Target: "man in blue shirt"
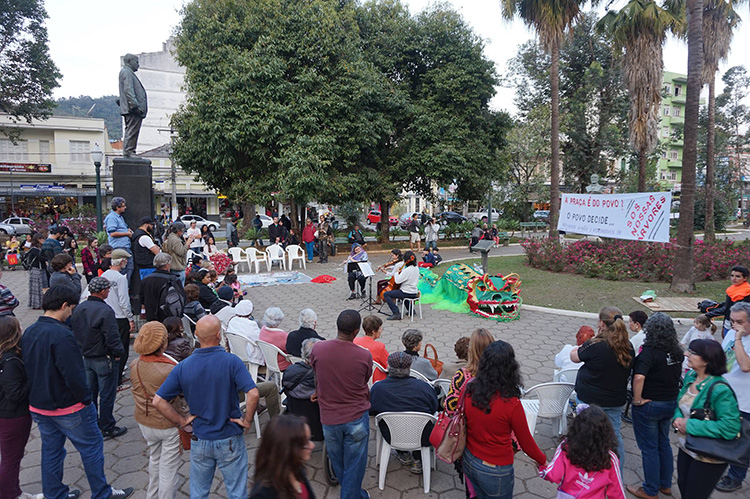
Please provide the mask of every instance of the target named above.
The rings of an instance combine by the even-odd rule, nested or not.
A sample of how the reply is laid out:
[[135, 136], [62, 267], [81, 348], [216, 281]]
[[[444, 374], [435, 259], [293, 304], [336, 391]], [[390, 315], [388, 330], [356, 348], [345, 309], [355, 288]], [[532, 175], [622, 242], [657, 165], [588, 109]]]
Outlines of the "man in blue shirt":
[[[191, 447], [190, 498], [208, 498], [216, 467], [222, 471], [228, 499], [246, 499], [248, 495], [247, 485], [248, 467], [247, 453], [242, 431], [250, 428], [259, 398], [259, 391], [243, 362], [235, 355], [228, 353], [220, 346], [221, 334], [221, 323], [215, 316], [209, 315], [198, 321], [195, 333], [201, 345], [192, 355], [175, 366], [154, 397], [153, 405], [163, 415], [181, 428], [192, 423], [194, 439]], [[185, 419], [168, 403], [180, 394], [184, 395], [192, 415]], [[246, 394], [246, 411], [243, 418], [238, 395], [240, 391]]]
[[[123, 249], [132, 254], [131, 249], [131, 239], [133, 232], [125, 222], [122, 215], [126, 210], [126, 200], [121, 197], [113, 197], [111, 204], [112, 211], [105, 217], [104, 221], [105, 229], [108, 235], [108, 243], [115, 249]], [[122, 274], [126, 275], [129, 283], [134, 269], [133, 259], [129, 258], [126, 267], [120, 271]]]

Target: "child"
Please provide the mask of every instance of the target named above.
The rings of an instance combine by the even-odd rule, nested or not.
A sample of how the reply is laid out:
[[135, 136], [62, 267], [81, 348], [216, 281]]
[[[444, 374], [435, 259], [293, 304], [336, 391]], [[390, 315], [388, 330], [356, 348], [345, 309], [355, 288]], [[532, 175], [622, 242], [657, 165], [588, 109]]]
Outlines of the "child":
[[629, 322], [629, 327], [632, 332], [636, 333], [630, 340], [630, 341], [637, 356], [639, 354], [646, 336], [646, 331], [643, 326], [648, 318], [647, 314], [639, 309], [629, 314], [630, 321]]
[[435, 266], [439, 265], [442, 260], [443, 260], [441, 255], [439, 254], [439, 250], [436, 246], [433, 250], [433, 254], [435, 258]]
[[[707, 314], [701, 314], [694, 319], [694, 326], [685, 334], [680, 343], [683, 348], [686, 348], [693, 340], [702, 339], [708, 339], [716, 341], [713, 335], [717, 329], [717, 326], [713, 324], [712, 320]], [[682, 372], [683, 376], [689, 371], [688, 362], [688, 358], [685, 356], [682, 367]]]
[[493, 241], [494, 239], [495, 247], [499, 247], [499, 232], [496, 224], [492, 224], [491, 234]]
[[195, 255], [197, 256], [193, 256], [190, 268], [189, 269], [190, 272], [198, 272], [202, 267], [203, 259], [201, 256]]
[[237, 274], [233, 272], [225, 276], [224, 280], [222, 282], [221, 286], [229, 286], [233, 291], [233, 301], [232, 299], [233, 306], [237, 304], [242, 298], [243, 294], [241, 287], [241, 285], [238, 280]]
[[[388, 361], [388, 353], [385, 346], [382, 342], [376, 341], [382, 335], [383, 329], [383, 320], [374, 315], [369, 315], [364, 318], [362, 322], [362, 327], [366, 335], [355, 338], [354, 343], [357, 345], [370, 351], [374, 362], [377, 362], [382, 367], [387, 369]], [[376, 382], [386, 378], [386, 374], [374, 366], [372, 381]]]
[[625, 499], [625, 492], [623, 486], [618, 457], [615, 452], [618, 446], [614, 431], [607, 415], [597, 406], [589, 406], [580, 403], [577, 409], [579, 413], [568, 428], [568, 434], [558, 447], [552, 461], [544, 468], [539, 471], [540, 476], [547, 481], [560, 484], [557, 497], [561, 499], [572, 498], [582, 499], [593, 498]]
[[424, 250], [422, 260], [418, 265], [421, 268], [432, 268], [435, 264], [435, 258], [432, 252], [431, 248]]

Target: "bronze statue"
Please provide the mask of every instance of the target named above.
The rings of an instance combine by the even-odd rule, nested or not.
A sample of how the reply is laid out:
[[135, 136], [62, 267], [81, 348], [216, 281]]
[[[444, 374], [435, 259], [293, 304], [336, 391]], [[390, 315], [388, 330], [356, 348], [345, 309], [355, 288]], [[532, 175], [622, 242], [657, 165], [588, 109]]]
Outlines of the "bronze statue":
[[123, 137], [123, 157], [129, 157], [135, 155], [137, 143], [142, 121], [146, 117], [148, 108], [146, 91], [135, 73], [139, 67], [138, 57], [132, 54], [126, 54], [123, 59], [124, 64], [119, 74], [119, 98], [116, 103], [120, 106], [121, 114], [124, 118], [125, 126]]

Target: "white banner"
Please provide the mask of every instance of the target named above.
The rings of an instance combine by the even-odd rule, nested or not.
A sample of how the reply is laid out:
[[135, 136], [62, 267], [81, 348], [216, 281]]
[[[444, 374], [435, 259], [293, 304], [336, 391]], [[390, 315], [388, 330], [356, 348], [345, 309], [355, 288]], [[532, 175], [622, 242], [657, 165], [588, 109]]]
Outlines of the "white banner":
[[671, 200], [671, 192], [643, 193], [607, 195], [595, 194], [577, 194], [563, 193], [558, 226], [558, 230], [567, 232], [613, 238], [657, 242], [668, 242]]

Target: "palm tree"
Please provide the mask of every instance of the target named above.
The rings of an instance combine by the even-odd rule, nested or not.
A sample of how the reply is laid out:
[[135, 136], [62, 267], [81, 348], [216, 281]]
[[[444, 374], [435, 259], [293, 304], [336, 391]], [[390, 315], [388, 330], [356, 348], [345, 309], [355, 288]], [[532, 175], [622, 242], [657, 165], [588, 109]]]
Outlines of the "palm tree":
[[624, 76], [630, 99], [629, 118], [630, 141], [638, 156], [639, 167], [638, 174], [638, 192], [646, 191], [646, 175], [647, 157], [655, 148], [658, 142], [659, 109], [662, 97], [663, 62], [662, 51], [668, 29], [677, 25], [677, 19], [669, 12], [650, 0], [632, 0], [619, 11], [609, 11], [599, 22], [599, 29], [611, 33], [615, 50], [623, 55]]
[[715, 118], [715, 77], [719, 63], [727, 58], [734, 29], [739, 23], [740, 19], [733, 7], [734, 2], [725, 0], [704, 0], [702, 36], [703, 36], [703, 61], [702, 84], [708, 84], [709, 89], [708, 104], [708, 120], [706, 156], [705, 209], [705, 220], [704, 241], [715, 241], [714, 208], [714, 190], [715, 176], [714, 172]]
[[502, 15], [506, 20], [511, 20], [517, 16], [521, 18], [525, 24], [534, 29], [538, 34], [540, 43], [544, 49], [551, 57], [550, 75], [551, 85], [551, 164], [550, 221], [549, 238], [557, 237], [557, 225], [559, 212], [560, 182], [559, 147], [559, 130], [560, 126], [559, 105], [559, 56], [560, 48], [571, 28], [581, 14], [581, 0], [501, 0]]

